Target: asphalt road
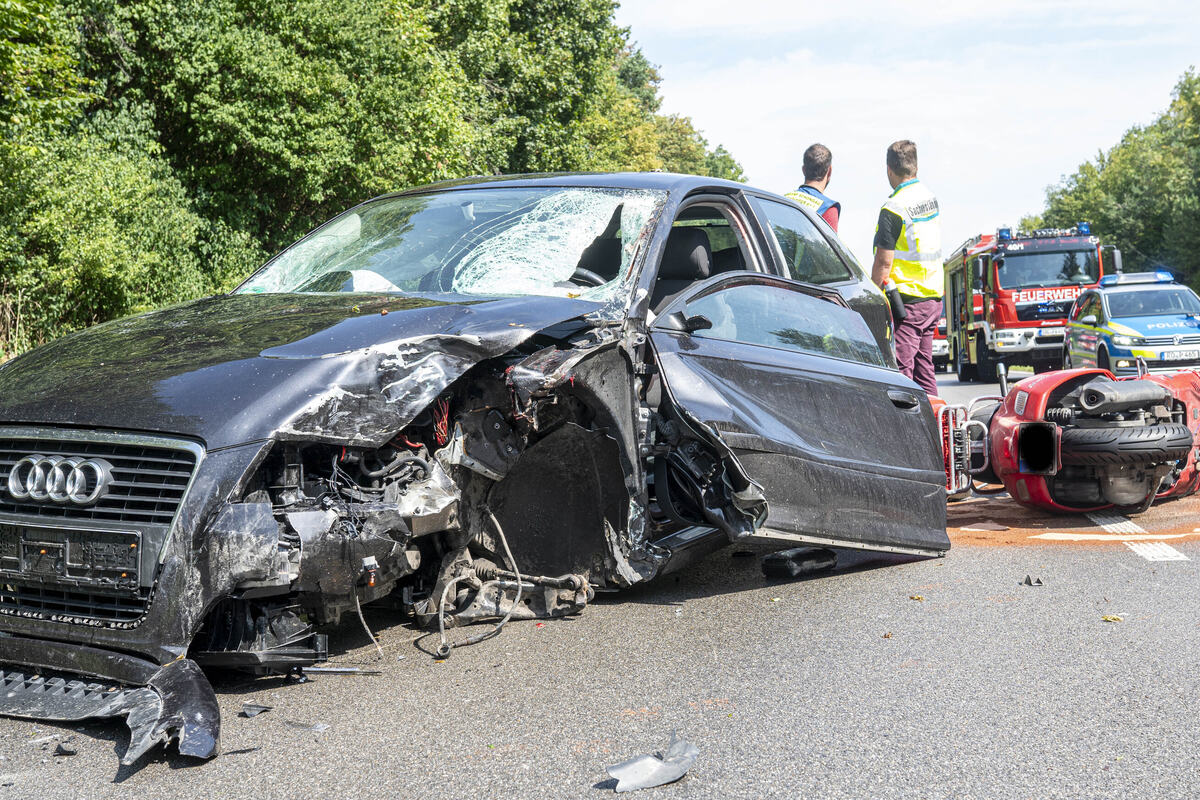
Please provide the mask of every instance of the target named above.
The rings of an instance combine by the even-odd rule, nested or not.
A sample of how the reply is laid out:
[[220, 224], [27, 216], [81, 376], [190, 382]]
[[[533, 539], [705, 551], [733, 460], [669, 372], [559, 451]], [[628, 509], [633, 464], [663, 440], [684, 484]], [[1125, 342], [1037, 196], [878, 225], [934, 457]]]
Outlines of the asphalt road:
[[[223, 717], [222, 756], [201, 765], [159, 751], [130, 768], [118, 767], [127, 736], [119, 722], [73, 726], [0, 719], [0, 798], [154, 797], [225, 798], [605, 797], [613, 793], [604, 766], [664, 747], [673, 728], [700, 748], [700, 757], [682, 782], [637, 795], [666, 798], [1193, 798], [1200, 794], [1200, 738], [1195, 717], [1200, 688], [1200, 539], [1200, 501], [1185, 501], [1138, 519], [1148, 531], [1170, 524], [1173, 548], [1191, 560], [1150, 562], [1119, 541], [1074, 542], [1031, 538], [1037, 530], [1104, 531], [1090, 519], [1027, 517], [1005, 500], [984, 500], [951, 507], [953, 550], [935, 561], [869, 560], [847, 553], [835, 572], [795, 582], [770, 583], [761, 576], [757, 558], [779, 546], [763, 543], [715, 554], [686, 572], [626, 593], [603, 596], [576, 619], [512, 624], [502, 635], [437, 662], [419, 648], [433, 649], [413, 626], [386, 611], [367, 614], [384, 646], [382, 662], [354, 625], [334, 637], [335, 663], [380, 673], [316, 677], [305, 685], [230, 677], [216, 681]], [[243, 701], [274, 706], [254, 719], [237, 716]], [[75, 756], [52, 755], [59, 740], [78, 750]], [[1022, 586], [1026, 574], [1044, 581], [1041, 587]], [[971, 384], [969, 394], [988, 393], [989, 387]]]

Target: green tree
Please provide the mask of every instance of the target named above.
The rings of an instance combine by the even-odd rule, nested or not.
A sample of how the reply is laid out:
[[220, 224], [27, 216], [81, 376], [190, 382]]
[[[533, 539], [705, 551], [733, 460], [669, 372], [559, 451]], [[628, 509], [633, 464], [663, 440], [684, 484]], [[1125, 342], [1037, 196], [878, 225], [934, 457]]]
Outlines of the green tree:
[[205, 215], [250, 233], [269, 249], [277, 249], [319, 222], [366, 196], [470, 172], [470, 129], [463, 112], [462, 84], [457, 67], [439, 53], [420, 9], [404, 0], [148, 0], [131, 5], [120, 0], [76, 0], [75, 12], [85, 33], [86, 63], [110, 107], [146, 105], [151, 109], [154, 133], [166, 157]]
[[71, 137], [61, 137], [40, 150], [25, 154], [14, 177], [15, 191], [5, 193], [0, 216], [0, 359], [79, 327], [226, 289], [264, 256], [248, 235], [234, 231], [222, 222], [210, 222], [194, 211], [167, 163], [152, 151], [115, 146], [89, 129]]
[[1047, 191], [1047, 207], [1043, 215], [1046, 225], [1064, 227], [1084, 219], [1092, 223], [1093, 231], [1105, 241], [1121, 247], [1128, 272], [1165, 265], [1186, 273], [1193, 284], [1200, 285], [1200, 75], [1189, 69], [1176, 85], [1169, 108], [1150, 125], [1131, 128], [1117, 145], [1080, 166], [1075, 173]]
[[0, 137], [10, 141], [31, 128], [56, 128], [75, 115], [87, 98], [86, 83], [78, 72], [72, 31], [68, 20], [55, 3], [46, 0], [0, 0]]

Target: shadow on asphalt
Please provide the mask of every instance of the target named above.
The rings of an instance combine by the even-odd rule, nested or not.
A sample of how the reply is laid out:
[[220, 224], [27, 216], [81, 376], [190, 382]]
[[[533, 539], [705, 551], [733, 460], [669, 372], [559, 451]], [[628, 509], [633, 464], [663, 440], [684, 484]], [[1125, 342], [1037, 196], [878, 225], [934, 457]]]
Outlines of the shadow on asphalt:
[[820, 581], [835, 576], [899, 565], [927, 559], [918, 557], [833, 548], [838, 556], [837, 565], [832, 569], [804, 575], [788, 580], [767, 579], [762, 573], [760, 562], [763, 556], [796, 546], [784, 542], [742, 542], [714, 553], [680, 571], [628, 589], [598, 594], [594, 604], [618, 605], [624, 602], [658, 605], [678, 605], [688, 600], [708, 596], [752, 591], [767, 586]]

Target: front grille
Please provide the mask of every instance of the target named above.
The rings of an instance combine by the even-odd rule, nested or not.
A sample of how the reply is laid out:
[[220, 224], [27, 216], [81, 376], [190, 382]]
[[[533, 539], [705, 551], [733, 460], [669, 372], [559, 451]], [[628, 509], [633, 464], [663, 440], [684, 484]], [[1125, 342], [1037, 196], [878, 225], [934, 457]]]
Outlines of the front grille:
[[0, 614], [111, 627], [115, 624], [135, 623], [146, 613], [150, 599], [150, 589], [143, 589], [130, 591], [89, 588], [50, 586], [32, 583], [11, 582], [0, 577], [0, 604]]
[[[87, 441], [54, 437], [52, 432], [46, 437], [0, 438], [0, 514], [18, 514], [36, 517], [114, 522], [131, 522], [169, 525], [177, 513], [197, 462], [195, 450], [122, 441]], [[6, 489], [9, 471], [23, 457], [35, 454], [45, 456], [101, 457], [112, 465], [113, 480], [108, 493], [93, 505], [84, 507], [47, 501], [17, 500]]]
[[1073, 303], [1073, 299], [1060, 302], [1048, 302], [1018, 306], [1016, 310], [1017, 319], [1021, 321], [1032, 321], [1050, 319], [1059, 319], [1066, 318]]
[[[1176, 343], [1174, 336], [1158, 336], [1154, 337], [1146, 337], [1144, 341], [1146, 345], [1157, 346], [1174, 346]], [[1178, 344], [1183, 345], [1195, 345], [1200, 344], [1200, 335], [1181, 335]]]

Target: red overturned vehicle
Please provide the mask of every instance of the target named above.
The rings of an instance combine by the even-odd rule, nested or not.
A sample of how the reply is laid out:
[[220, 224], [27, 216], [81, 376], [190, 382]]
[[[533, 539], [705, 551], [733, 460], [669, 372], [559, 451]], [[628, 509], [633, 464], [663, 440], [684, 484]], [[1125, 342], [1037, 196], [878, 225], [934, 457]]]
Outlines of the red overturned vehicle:
[[1003, 396], [979, 397], [968, 406], [934, 403], [942, 431], [949, 496], [1007, 493], [1025, 506], [1066, 513], [1114, 508], [1126, 513], [1141, 513], [1156, 501], [1192, 495], [1200, 486], [1197, 462], [1200, 427], [1200, 374], [1190, 371], [1119, 378], [1102, 369], [1074, 369], [1027, 378], [1010, 391], [1002, 379]]

